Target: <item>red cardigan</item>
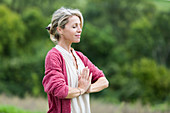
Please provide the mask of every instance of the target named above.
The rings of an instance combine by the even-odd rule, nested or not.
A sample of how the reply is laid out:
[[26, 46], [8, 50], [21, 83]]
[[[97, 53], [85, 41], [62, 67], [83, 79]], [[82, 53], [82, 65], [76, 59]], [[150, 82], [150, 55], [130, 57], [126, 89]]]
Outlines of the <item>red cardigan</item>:
[[[65, 99], [65, 98], [68, 94], [68, 88], [69, 90], [67, 76], [66, 67], [64, 59], [61, 54], [56, 48], [52, 48], [47, 54], [45, 61], [45, 75], [43, 79], [42, 83], [44, 87], [44, 91], [47, 93], [49, 106], [49, 111], [46, 113], [71, 113], [71, 99]], [[76, 51], [77, 54], [83, 62], [86, 67], [87, 65], [90, 70], [90, 73], [92, 73], [92, 83], [94, 83], [99, 78], [104, 76], [103, 72], [96, 67], [87, 57], [80, 52]]]

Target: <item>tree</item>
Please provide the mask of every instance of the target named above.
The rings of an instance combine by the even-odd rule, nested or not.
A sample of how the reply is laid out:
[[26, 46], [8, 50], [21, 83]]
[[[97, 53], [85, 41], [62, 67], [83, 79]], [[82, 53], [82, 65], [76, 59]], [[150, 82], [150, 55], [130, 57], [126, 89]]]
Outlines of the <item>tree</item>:
[[[0, 40], [1, 38], [0, 45], [0, 63], [1, 61], [0, 70], [0, 78], [1, 76], [0, 83], [0, 89], [1, 91], [10, 92], [9, 90], [11, 90], [11, 93], [14, 89], [14, 81], [21, 82], [21, 81], [20, 77], [15, 75], [13, 69], [13, 67], [17, 69], [20, 64], [20, 62], [18, 62], [19, 58], [23, 51], [23, 49], [21, 49], [21, 46], [25, 40], [24, 36], [25, 30], [25, 26], [20, 16], [14, 12], [13, 13], [10, 9], [3, 5], [0, 5], [0, 17], [1, 15], [0, 22], [1, 29], [0, 32]], [[16, 92], [20, 93], [17, 88], [16, 90], [15, 88]], [[8, 85], [4, 85], [7, 84], [8, 82]], [[18, 84], [17, 85], [20, 87]]]
[[158, 62], [161, 64], [165, 65], [169, 67], [170, 65], [170, 40], [169, 36], [170, 26], [170, 22], [169, 20], [170, 16], [170, 12], [161, 12], [159, 13], [158, 13], [155, 20], [153, 24], [152, 35], [155, 41], [154, 46], [154, 48], [152, 52], [153, 54], [153, 58]]
[[19, 51], [17, 50], [20, 45], [25, 39], [24, 40], [25, 27], [20, 16], [17, 14], [11, 11], [6, 6], [2, 5], [0, 7], [0, 16], [1, 16], [0, 20], [0, 24], [1, 28], [0, 35], [1, 40], [0, 43], [0, 54], [4, 57], [15, 57], [19, 55]]

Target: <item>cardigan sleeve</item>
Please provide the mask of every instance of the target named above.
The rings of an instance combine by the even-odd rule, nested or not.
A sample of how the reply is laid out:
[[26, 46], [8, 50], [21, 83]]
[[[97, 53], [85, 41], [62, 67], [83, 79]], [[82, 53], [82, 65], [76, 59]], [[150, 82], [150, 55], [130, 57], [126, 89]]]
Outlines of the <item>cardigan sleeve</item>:
[[98, 69], [99, 68], [95, 66], [83, 53], [79, 52], [76, 51], [76, 52], [83, 62], [86, 67], [87, 65], [90, 71], [91, 74], [92, 72], [92, 83], [96, 82], [100, 77], [105, 77], [105, 76], [102, 70]]
[[62, 71], [62, 63], [61, 56], [58, 54], [54, 52], [49, 52], [46, 57], [45, 64], [45, 75], [43, 79], [42, 83], [44, 87], [44, 91], [47, 93], [62, 99], [63, 98], [65, 98], [68, 94], [68, 92], [69, 88], [67, 84], [66, 86], [66, 81]]

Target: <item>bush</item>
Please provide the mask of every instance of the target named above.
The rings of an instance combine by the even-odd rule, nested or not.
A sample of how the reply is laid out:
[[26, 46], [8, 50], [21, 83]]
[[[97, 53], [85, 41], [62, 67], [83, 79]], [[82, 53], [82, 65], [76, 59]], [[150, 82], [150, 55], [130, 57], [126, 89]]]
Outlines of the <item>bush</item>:
[[149, 59], [144, 58], [139, 61], [135, 61], [132, 66], [132, 71], [131, 69], [132, 74], [139, 82], [142, 89], [141, 89], [142, 91], [140, 97], [143, 101], [144, 102], [157, 102], [168, 101], [170, 98], [170, 94], [169, 96], [170, 90], [170, 72], [166, 67], [162, 65], [158, 65], [154, 60], [151, 60]]
[[115, 75], [110, 78], [109, 77], [110, 83], [110, 90], [111, 88], [113, 92], [112, 96], [114, 95], [120, 99], [118, 100], [125, 101], [133, 101], [140, 100], [144, 103], [152, 103], [152, 104], [164, 102], [166, 101], [167, 103], [170, 99], [170, 87], [169, 89], [170, 83], [170, 72], [166, 67], [162, 65], [158, 65], [154, 60], [152, 60], [145, 58], [143, 58], [139, 60], [135, 60], [132, 64], [126, 64], [121, 68], [117, 72]]

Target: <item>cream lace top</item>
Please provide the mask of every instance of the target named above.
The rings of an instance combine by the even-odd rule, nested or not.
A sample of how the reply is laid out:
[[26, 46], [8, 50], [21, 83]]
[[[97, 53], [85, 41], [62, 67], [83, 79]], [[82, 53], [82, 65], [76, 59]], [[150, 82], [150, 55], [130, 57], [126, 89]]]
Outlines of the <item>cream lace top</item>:
[[[74, 49], [72, 49], [72, 51], [74, 56], [73, 58], [72, 53], [70, 53], [60, 46], [58, 45], [56, 45], [55, 48], [60, 51], [65, 61], [67, 74], [68, 81], [68, 85], [71, 87], [76, 88], [78, 87], [78, 76], [79, 74], [85, 66], [84, 65], [80, 58], [79, 57], [76, 53]], [[78, 97], [74, 98], [71, 99], [71, 113], [91, 113], [90, 109], [89, 94], [84, 94]], [[78, 69], [77, 70], [74, 64], [74, 57], [76, 58], [76, 62], [77, 62]]]

